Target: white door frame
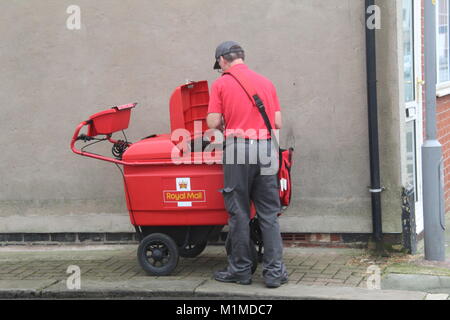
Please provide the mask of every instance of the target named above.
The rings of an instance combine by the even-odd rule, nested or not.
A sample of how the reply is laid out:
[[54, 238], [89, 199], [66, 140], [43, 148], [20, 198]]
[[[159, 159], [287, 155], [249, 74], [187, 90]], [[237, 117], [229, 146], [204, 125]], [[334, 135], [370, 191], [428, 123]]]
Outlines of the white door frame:
[[423, 82], [422, 73], [422, 19], [421, 0], [413, 0], [413, 22], [414, 44], [414, 78], [415, 100], [407, 103], [405, 103], [405, 114], [408, 107], [411, 111], [415, 108], [415, 114], [406, 117], [406, 122], [415, 121], [415, 151], [416, 167], [415, 166], [416, 181], [415, 192], [417, 201], [415, 203], [415, 208], [416, 230], [418, 234], [423, 231], [423, 204], [422, 181], [422, 158], [421, 149], [423, 142], [423, 103], [422, 86]]

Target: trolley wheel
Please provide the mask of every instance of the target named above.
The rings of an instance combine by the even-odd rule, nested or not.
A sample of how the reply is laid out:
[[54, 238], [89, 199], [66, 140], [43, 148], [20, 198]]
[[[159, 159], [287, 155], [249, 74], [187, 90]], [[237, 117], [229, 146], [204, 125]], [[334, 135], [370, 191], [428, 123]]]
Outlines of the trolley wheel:
[[174, 240], [166, 234], [158, 233], [154, 233], [145, 237], [141, 242], [138, 248], [137, 257], [138, 255], [138, 260], [142, 268], [150, 275], [163, 276], [168, 275], [176, 268], [179, 258], [178, 248]]
[[260, 261], [259, 260], [258, 253], [255, 245], [252, 244], [251, 246], [252, 260], [253, 262], [251, 270], [251, 271], [253, 275], [256, 271], [258, 264], [258, 262], [262, 262]]
[[205, 248], [207, 244], [207, 241], [206, 241], [196, 244], [189, 244], [184, 247], [179, 247], [179, 255], [182, 257], [188, 258], [192, 258], [196, 257], [202, 253]]

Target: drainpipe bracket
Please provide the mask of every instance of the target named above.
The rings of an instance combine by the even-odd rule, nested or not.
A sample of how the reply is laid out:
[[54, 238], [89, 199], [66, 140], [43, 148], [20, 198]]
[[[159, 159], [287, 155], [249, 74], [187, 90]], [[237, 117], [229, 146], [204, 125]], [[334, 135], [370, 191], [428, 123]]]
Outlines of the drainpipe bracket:
[[372, 189], [371, 187], [367, 187], [369, 188], [369, 192], [372, 193], [380, 193], [384, 191], [385, 190], [387, 189], [384, 187], [383, 187], [376, 189]]

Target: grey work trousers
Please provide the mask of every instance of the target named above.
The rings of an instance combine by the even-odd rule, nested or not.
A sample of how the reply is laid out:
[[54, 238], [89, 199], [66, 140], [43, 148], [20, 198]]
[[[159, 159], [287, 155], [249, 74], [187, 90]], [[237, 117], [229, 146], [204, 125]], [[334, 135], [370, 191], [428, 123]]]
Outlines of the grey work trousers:
[[[251, 277], [252, 257], [252, 247], [253, 243], [250, 238], [250, 212], [251, 200], [254, 203], [262, 234], [264, 250], [263, 263], [263, 275], [265, 279], [279, 279], [287, 273], [282, 259], [283, 249], [277, 214], [281, 212], [279, 194], [279, 184], [277, 175], [278, 165], [276, 165], [275, 174], [261, 174], [270, 164], [262, 164], [258, 157], [255, 164], [251, 159], [255, 151], [260, 154], [265, 153], [272, 157], [273, 161], [278, 161], [278, 157], [273, 157], [276, 153], [272, 144], [265, 141], [250, 141], [231, 139], [227, 139], [225, 144], [223, 164], [224, 178], [224, 187], [222, 191], [229, 216], [228, 224], [229, 230], [227, 241], [228, 255], [228, 271], [241, 277]], [[236, 164], [239, 152], [245, 152], [246, 163]], [[230, 148], [234, 149], [234, 155], [230, 155]]]

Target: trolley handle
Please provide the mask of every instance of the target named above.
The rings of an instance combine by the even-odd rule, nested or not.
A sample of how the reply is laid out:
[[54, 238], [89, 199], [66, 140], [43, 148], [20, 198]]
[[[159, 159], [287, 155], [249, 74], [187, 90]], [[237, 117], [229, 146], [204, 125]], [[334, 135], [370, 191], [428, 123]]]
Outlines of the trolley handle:
[[[166, 165], [171, 162], [166, 161], [162, 161], [140, 162], [139, 161], [133, 162], [128, 162], [92, 153], [84, 151], [78, 150], [75, 146], [76, 141], [85, 139], [92, 140], [93, 138], [88, 136], [84, 134], [79, 134], [82, 128], [87, 125], [90, 124], [90, 120], [86, 121], [82, 121], [76, 128], [72, 138], [70, 147], [73, 152], [80, 155], [97, 159], [118, 164], [122, 165], [135, 166], [162, 165]], [[107, 138], [110, 142], [116, 142], [115, 140], [111, 139], [111, 135], [108, 135]]]
[[85, 141], [83, 142], [94, 140], [94, 138], [84, 134], [80, 134], [77, 138], [76, 141], [81, 140]]

